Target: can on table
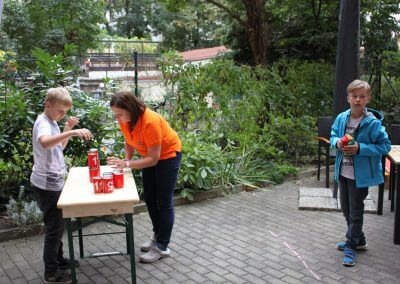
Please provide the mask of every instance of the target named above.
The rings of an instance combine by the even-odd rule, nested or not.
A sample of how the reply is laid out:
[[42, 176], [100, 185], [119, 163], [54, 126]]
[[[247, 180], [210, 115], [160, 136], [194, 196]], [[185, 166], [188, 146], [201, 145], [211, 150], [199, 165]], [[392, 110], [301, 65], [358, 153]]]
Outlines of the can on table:
[[98, 150], [94, 148], [90, 149], [89, 148], [88, 155], [88, 167], [91, 168], [99, 168], [100, 166]]
[[106, 193], [112, 193], [114, 189], [113, 178], [113, 177], [112, 173], [104, 173], [103, 176], [103, 192]]
[[89, 168], [89, 172], [90, 182], [93, 182], [93, 178], [97, 176], [100, 176], [100, 168]]
[[115, 189], [123, 188], [124, 186], [124, 174], [122, 169], [115, 169], [113, 173], [113, 184]]
[[94, 177], [93, 178], [93, 183], [94, 193], [103, 193], [103, 180], [101, 176], [96, 176]]

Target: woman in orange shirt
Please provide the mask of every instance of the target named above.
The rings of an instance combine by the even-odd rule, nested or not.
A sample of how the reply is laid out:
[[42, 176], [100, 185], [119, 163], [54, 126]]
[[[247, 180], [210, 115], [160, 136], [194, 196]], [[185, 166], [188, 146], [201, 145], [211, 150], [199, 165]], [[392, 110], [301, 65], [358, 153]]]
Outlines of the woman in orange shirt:
[[[163, 117], [150, 109], [130, 92], [126, 91], [121, 91], [114, 94], [110, 102], [110, 106], [120, 126], [120, 128], [125, 139], [125, 159], [123, 160], [113, 157], [107, 159], [108, 164], [121, 168], [141, 169], [143, 177], [144, 197], [153, 226], [153, 237], [147, 242], [141, 246], [141, 250], [147, 253], [140, 256], [140, 261], [147, 263], [151, 263], [161, 258], [167, 257], [171, 254], [168, 246], [170, 239], [174, 221], [174, 214], [173, 195], [181, 160], [181, 142], [177, 134]], [[135, 149], [142, 158], [136, 160], [132, 160]]]

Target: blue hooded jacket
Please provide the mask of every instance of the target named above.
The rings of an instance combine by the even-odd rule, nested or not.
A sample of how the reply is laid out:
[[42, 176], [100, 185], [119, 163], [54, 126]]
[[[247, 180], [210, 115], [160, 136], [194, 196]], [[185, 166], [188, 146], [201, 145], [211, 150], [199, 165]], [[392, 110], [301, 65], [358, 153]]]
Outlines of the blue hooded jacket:
[[[365, 116], [361, 121], [357, 132], [354, 138], [359, 144], [359, 153], [353, 156], [355, 181], [357, 188], [367, 187], [380, 184], [384, 182], [382, 171], [382, 156], [388, 153], [391, 148], [391, 143], [389, 140], [384, 126], [382, 126], [383, 115], [379, 112], [375, 110], [367, 108], [367, 112], [371, 112], [374, 116]], [[346, 126], [350, 116], [350, 109], [339, 114], [332, 125], [330, 141], [331, 147], [336, 148], [336, 145], [339, 139], [345, 135]], [[337, 182], [339, 178], [341, 164], [343, 157], [343, 152], [337, 149], [336, 153], [335, 170], [334, 175]]]

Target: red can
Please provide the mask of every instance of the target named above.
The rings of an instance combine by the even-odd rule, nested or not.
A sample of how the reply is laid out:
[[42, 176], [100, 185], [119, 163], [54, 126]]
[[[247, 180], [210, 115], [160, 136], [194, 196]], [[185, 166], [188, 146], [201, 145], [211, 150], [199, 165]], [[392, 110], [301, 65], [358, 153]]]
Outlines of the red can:
[[97, 176], [100, 176], [100, 168], [89, 168], [89, 172], [90, 182], [93, 182], [93, 178]]
[[99, 168], [100, 166], [98, 150], [94, 148], [93, 148], [88, 151], [88, 167], [91, 168]]
[[94, 193], [103, 193], [103, 180], [101, 176], [96, 176], [94, 177], [93, 178], [93, 183]]
[[123, 188], [124, 186], [124, 175], [123, 170], [119, 169], [115, 169], [113, 173], [113, 180], [114, 188], [116, 189]]
[[112, 173], [106, 173], [104, 174], [103, 175], [103, 192], [106, 193], [112, 193], [114, 189], [113, 181], [113, 177]]

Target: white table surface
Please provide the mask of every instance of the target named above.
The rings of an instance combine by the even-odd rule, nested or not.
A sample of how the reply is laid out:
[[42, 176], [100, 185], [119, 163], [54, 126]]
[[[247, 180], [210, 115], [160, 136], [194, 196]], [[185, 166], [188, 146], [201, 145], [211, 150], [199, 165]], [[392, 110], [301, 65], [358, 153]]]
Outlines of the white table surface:
[[[124, 188], [116, 189], [111, 193], [94, 193], [93, 185], [89, 179], [89, 171], [88, 167], [73, 167], [70, 170], [64, 187], [58, 202], [57, 207], [63, 210], [63, 218], [92, 216], [111, 215], [120, 214], [133, 213], [133, 205], [139, 202], [139, 198], [135, 182], [133, 176], [132, 171], [127, 169], [124, 170]], [[101, 166], [101, 175], [105, 172], [112, 172], [112, 168], [109, 166]]]

